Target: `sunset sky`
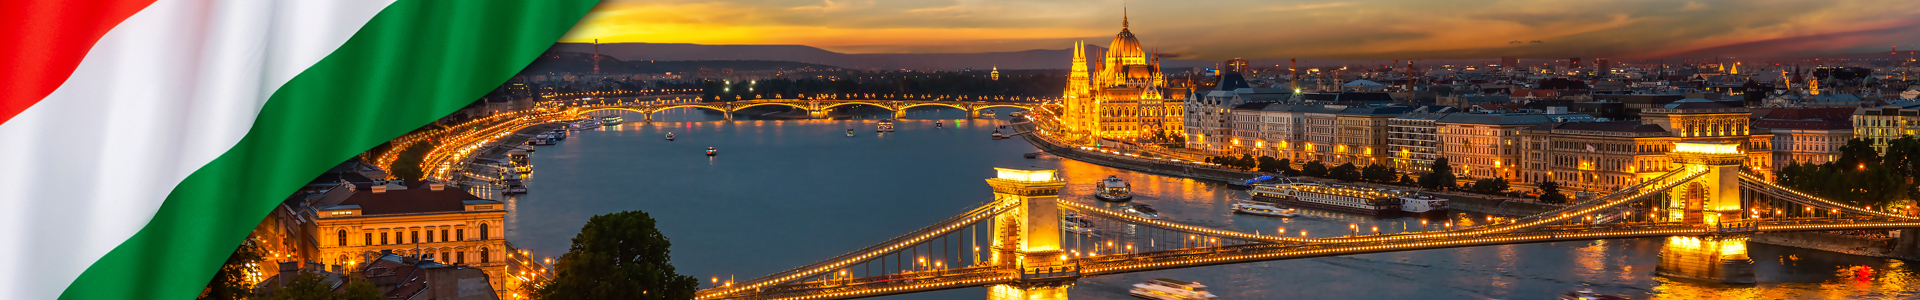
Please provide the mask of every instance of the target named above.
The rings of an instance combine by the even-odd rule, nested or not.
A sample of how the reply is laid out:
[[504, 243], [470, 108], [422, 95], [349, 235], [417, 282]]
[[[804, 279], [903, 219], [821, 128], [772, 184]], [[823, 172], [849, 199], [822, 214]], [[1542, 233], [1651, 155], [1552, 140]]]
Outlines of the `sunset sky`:
[[[1757, 0], [1723, 1], [1594, 0], [1566, 1], [1435, 1], [1427, 0], [1281, 1], [1221, 0], [1161, 1], [1133, 0], [1124, 4], [1131, 18], [1131, 29], [1146, 47], [1192, 59], [1263, 58], [1428, 59], [1444, 58], [1535, 57], [1612, 57], [1621, 59], [1718, 55], [1743, 56], [1805, 55], [1881, 51], [1920, 43], [1920, 0]], [[797, 44], [850, 53], [986, 52], [1068, 48], [1074, 39], [1103, 46], [1119, 31], [1123, 2], [1096, 0], [742, 0], [720, 1], [606, 0], [562, 41], [724, 44]]]

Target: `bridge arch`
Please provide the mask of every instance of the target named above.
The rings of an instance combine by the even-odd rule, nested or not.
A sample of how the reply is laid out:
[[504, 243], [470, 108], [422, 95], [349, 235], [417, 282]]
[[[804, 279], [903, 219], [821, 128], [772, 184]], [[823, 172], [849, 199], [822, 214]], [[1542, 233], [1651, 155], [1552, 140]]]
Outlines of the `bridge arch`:
[[878, 107], [896, 111], [900, 109], [880, 102], [856, 101], [849, 101], [841, 102], [837, 101], [820, 107], [821, 110], [829, 110], [836, 107], [855, 105], [866, 105]]
[[753, 107], [771, 105], [789, 106], [803, 110], [812, 111], [806, 106], [798, 103], [784, 102], [761, 102], [759, 103], [752, 103], [734, 106], [732, 107], [732, 111], [738, 111], [742, 109]]

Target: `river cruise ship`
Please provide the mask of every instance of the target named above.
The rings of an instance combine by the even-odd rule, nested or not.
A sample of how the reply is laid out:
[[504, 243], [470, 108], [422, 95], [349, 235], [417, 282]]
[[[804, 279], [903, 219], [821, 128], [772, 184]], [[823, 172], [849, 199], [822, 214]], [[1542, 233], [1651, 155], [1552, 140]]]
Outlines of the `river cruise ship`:
[[1410, 191], [1328, 184], [1291, 182], [1283, 181], [1273, 184], [1258, 184], [1250, 191], [1253, 200], [1280, 203], [1295, 206], [1374, 215], [1418, 214], [1423, 215], [1444, 215], [1448, 210], [1448, 200]]
[[887, 133], [894, 132], [895, 126], [894, 122], [891, 120], [880, 120], [876, 128], [876, 132]]

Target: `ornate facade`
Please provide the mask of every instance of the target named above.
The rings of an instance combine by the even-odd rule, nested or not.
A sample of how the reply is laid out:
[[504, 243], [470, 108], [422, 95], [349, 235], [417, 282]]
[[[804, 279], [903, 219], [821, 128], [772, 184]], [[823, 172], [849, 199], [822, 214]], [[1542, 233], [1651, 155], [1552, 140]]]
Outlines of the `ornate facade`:
[[1127, 22], [1123, 16], [1123, 27], [1110, 44], [1102, 62], [1093, 68], [1088, 68], [1084, 43], [1076, 43], [1069, 84], [1064, 94], [1065, 113], [1062, 117], [1063, 124], [1077, 133], [1088, 134], [1095, 138], [1136, 141], [1172, 142], [1170, 138], [1183, 136], [1182, 119], [1183, 112], [1182, 101], [1187, 93], [1186, 87], [1169, 87], [1157, 58], [1146, 52], [1128, 28]]

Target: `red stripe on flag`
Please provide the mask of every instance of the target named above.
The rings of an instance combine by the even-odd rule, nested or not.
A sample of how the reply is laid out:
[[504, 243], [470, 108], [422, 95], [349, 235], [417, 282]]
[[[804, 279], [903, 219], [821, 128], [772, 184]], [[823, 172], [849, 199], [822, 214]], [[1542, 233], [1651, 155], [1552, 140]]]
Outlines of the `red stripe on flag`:
[[110, 30], [137, 12], [152, 4], [156, 0], [70, 0], [66, 1], [11, 1], [0, 5], [0, 35], [7, 38], [0, 38], [0, 74], [8, 74], [9, 79], [0, 81], [0, 123], [4, 123], [46, 97], [65, 82], [95, 43]]

